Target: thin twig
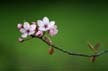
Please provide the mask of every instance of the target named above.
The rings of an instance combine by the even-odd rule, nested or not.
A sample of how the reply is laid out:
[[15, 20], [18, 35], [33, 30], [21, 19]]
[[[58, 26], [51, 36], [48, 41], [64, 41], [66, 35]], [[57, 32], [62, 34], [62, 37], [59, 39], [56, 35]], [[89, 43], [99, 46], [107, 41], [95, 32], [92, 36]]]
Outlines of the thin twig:
[[69, 55], [79, 56], [86, 57], [93, 57], [93, 56], [97, 57], [108, 52], [108, 50], [104, 50], [99, 52], [95, 54], [91, 54], [93, 55], [79, 53], [70, 52], [58, 47], [53, 44], [49, 44], [45, 41], [46, 40], [42, 38], [38, 38], [40, 39], [47, 44], [47, 45], [52, 47], [60, 51]]

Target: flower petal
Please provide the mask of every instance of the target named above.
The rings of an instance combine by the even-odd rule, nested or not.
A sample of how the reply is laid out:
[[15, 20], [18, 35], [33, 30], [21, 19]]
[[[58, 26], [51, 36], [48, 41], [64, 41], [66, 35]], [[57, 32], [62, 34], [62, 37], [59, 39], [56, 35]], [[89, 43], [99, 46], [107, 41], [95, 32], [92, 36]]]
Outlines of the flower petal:
[[48, 31], [43, 27], [39, 27], [39, 30], [42, 31]]
[[55, 25], [55, 21], [51, 21], [50, 24], [51, 26]]
[[30, 35], [31, 35], [35, 33], [35, 31], [31, 31], [27, 34]]
[[30, 28], [30, 24], [28, 22], [24, 22], [24, 29], [28, 30]]
[[36, 25], [34, 24], [32, 25], [30, 25], [30, 30], [32, 31], [36, 29]]
[[25, 38], [27, 37], [27, 33], [23, 33], [25, 34], [21, 34], [23, 35], [20, 37]]
[[37, 22], [38, 26], [44, 26], [44, 25], [43, 21], [39, 20]]
[[25, 33], [27, 31], [23, 28], [21, 28], [20, 31], [21, 33]]
[[51, 29], [50, 27], [49, 33], [52, 37], [53, 36], [57, 34], [58, 32], [57, 27], [54, 25]]
[[43, 20], [44, 24], [49, 24], [49, 21], [48, 17], [44, 17]]

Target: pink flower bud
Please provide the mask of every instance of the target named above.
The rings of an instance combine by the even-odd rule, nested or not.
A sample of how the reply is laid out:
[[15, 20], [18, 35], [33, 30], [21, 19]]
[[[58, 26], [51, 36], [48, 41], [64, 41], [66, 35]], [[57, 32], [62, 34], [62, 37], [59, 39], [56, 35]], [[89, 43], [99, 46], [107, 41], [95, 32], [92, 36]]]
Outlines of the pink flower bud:
[[23, 42], [24, 40], [24, 39], [20, 37], [18, 40], [19, 42]]
[[19, 29], [23, 28], [23, 25], [22, 24], [18, 24], [17, 27]]
[[38, 37], [42, 37], [43, 36], [43, 32], [42, 31], [38, 31], [38, 33], [37, 31], [35, 35]]

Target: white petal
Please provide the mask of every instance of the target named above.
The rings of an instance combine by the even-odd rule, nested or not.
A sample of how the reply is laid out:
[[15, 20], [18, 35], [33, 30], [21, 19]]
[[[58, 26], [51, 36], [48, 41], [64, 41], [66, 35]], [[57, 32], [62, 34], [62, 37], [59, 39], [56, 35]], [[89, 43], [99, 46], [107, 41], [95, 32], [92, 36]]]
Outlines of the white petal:
[[57, 28], [57, 25], [54, 25], [55, 28]]
[[44, 23], [47, 24], [45, 23], [49, 24], [49, 20], [48, 17], [44, 17], [43, 20]]
[[39, 30], [42, 31], [48, 31], [43, 27], [39, 27]]
[[37, 22], [38, 26], [44, 26], [44, 25], [43, 21], [39, 20]]
[[34, 24], [30, 26], [30, 30], [32, 31], [36, 29], [36, 24], [35, 26]]
[[35, 31], [31, 31], [27, 34], [31, 35], [35, 33]]
[[27, 33], [23, 33], [25, 34], [21, 34], [23, 35], [20, 37], [25, 38], [27, 37]]
[[28, 22], [24, 22], [24, 29], [28, 30], [30, 28], [30, 24]]
[[51, 21], [50, 24], [51, 26], [55, 25], [55, 21]]
[[57, 26], [55, 25], [50, 25], [50, 29], [57, 29]]
[[25, 33], [27, 31], [23, 28], [21, 28], [20, 31], [21, 33]]

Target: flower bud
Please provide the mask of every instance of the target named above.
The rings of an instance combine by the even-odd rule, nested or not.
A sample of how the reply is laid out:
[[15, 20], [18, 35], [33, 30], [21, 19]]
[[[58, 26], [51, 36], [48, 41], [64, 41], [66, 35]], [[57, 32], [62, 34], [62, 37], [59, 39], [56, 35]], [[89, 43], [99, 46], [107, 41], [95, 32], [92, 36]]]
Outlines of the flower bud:
[[52, 45], [52, 41], [47, 37], [44, 37], [44, 38], [47, 43], [47, 44]]
[[36, 25], [36, 22], [32, 22], [32, 24]]
[[43, 36], [43, 32], [42, 31], [38, 31], [38, 33], [37, 31], [35, 35], [38, 37], [42, 37]]
[[23, 42], [24, 40], [24, 39], [20, 37], [18, 40], [19, 42]]
[[23, 28], [23, 25], [22, 24], [18, 24], [17, 27], [19, 29]]
[[90, 60], [92, 63], [96, 60], [96, 56], [92, 56], [90, 59]]
[[52, 47], [50, 47], [48, 51], [48, 52], [51, 56], [54, 52], [54, 48]]

